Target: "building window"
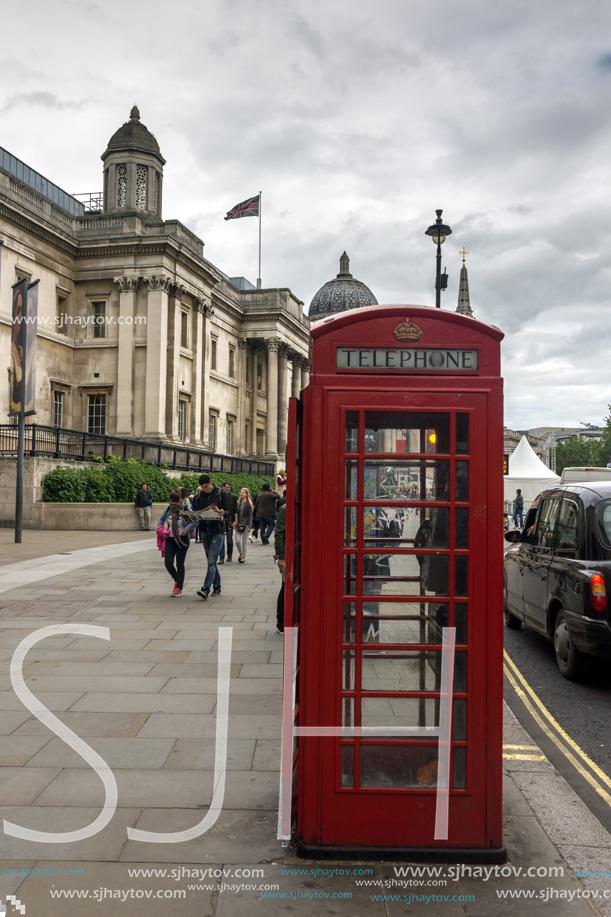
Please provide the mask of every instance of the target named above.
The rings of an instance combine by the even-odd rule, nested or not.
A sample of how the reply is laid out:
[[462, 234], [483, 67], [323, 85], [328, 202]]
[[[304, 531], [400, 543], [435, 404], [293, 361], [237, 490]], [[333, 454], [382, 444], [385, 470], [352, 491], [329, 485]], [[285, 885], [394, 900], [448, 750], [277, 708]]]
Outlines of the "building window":
[[229, 349], [229, 374], [228, 372], [230, 378], [235, 378], [235, 349], [230, 346]]
[[211, 341], [211, 370], [217, 370], [217, 341], [213, 338]]
[[148, 171], [146, 166], [142, 165], [138, 165], [136, 168], [136, 208], [142, 210], [146, 209], [146, 193], [147, 173]]
[[121, 164], [117, 166], [117, 207], [121, 209], [126, 207], [127, 164]]
[[245, 380], [246, 384], [250, 384], [250, 360], [248, 356], [248, 354], [246, 359], [245, 376]]
[[258, 391], [262, 391], [262, 365], [259, 361], [257, 364], [257, 389]]
[[53, 392], [53, 426], [58, 427], [63, 427], [64, 393], [55, 389]]
[[213, 451], [216, 449], [217, 435], [217, 415], [210, 412], [209, 417], [209, 444]]
[[244, 447], [243, 451], [246, 453], [250, 453], [250, 425], [247, 423], [245, 423], [245, 428], [244, 430], [245, 434]]
[[178, 437], [181, 441], [185, 441], [186, 437], [186, 401], [183, 399], [179, 399], [178, 406]]
[[153, 210], [157, 215], [158, 209], [158, 187], [159, 177], [157, 172], [155, 170], [154, 174], [153, 187]]
[[227, 436], [226, 443], [227, 453], [231, 455], [234, 451], [234, 420], [227, 418]]
[[67, 329], [68, 317], [67, 319], [68, 310], [67, 306], [68, 302], [67, 298], [58, 293], [57, 298], [56, 321], [56, 330], [62, 334], [67, 334]]
[[93, 338], [104, 338], [106, 329], [106, 301], [101, 301], [99, 302], [92, 302], [93, 320]]
[[94, 394], [88, 396], [88, 433], [92, 434], [105, 435], [106, 431], [106, 394]]
[[189, 345], [188, 328], [188, 315], [184, 310], [181, 314], [181, 347], [187, 349]]

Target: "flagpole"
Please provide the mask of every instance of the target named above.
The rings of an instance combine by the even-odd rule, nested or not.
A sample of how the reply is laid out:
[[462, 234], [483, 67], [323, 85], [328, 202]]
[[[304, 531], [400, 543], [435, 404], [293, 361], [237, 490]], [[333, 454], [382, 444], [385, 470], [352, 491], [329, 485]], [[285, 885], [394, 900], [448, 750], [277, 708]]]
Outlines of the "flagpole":
[[261, 277], [261, 215], [262, 197], [262, 193], [260, 190], [259, 195], [259, 267], [257, 283], [257, 288], [261, 289], [262, 284]]

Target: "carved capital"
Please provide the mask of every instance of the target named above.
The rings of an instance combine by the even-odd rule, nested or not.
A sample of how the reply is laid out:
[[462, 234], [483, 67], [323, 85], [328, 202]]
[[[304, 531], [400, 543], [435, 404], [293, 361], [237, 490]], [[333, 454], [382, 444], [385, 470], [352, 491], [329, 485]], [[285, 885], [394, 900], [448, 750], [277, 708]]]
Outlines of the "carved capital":
[[283, 358], [288, 358], [290, 351], [290, 346], [287, 342], [280, 341], [278, 348], [280, 356], [285, 357]]
[[283, 342], [278, 338], [271, 338], [264, 341], [265, 346], [268, 351], [278, 351], [281, 343]]
[[139, 283], [140, 277], [136, 275], [125, 275], [123, 276], [115, 277], [114, 281], [119, 287], [120, 293], [127, 292], [135, 292]]
[[248, 339], [244, 336], [240, 336], [237, 343], [238, 349], [242, 351], [246, 351], [248, 348]]
[[204, 317], [209, 318], [215, 313], [210, 302], [210, 301], [203, 298], [198, 297], [194, 299], [194, 303], [197, 311], [204, 315]]
[[171, 285], [171, 289], [172, 295], [176, 298], [180, 300], [187, 288], [184, 284], [177, 282], [173, 282]]
[[159, 275], [154, 275], [144, 278], [149, 285], [149, 289], [152, 291], [161, 290], [168, 293], [172, 284], [172, 280], [168, 275], [158, 274]]

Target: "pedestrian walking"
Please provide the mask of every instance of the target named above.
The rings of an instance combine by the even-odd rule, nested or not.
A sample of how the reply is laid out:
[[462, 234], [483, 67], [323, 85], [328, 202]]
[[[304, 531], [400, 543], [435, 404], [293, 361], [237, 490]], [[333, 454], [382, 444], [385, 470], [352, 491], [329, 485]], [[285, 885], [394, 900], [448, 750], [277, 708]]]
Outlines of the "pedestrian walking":
[[284, 496], [286, 491], [287, 480], [286, 476], [286, 472], [284, 468], [280, 468], [278, 472], [276, 479], [276, 490], [280, 496]]
[[260, 518], [261, 532], [261, 543], [265, 545], [269, 544], [269, 537], [273, 531], [276, 523], [277, 506], [279, 498], [279, 494], [271, 490], [269, 483], [262, 484], [262, 490], [257, 496], [255, 503], [255, 514]]
[[247, 545], [249, 538], [248, 534], [252, 525], [253, 513], [253, 505], [248, 488], [244, 487], [240, 492], [238, 505], [234, 521], [232, 525], [235, 532], [235, 543], [239, 554], [238, 563], [245, 563]]
[[182, 597], [185, 574], [185, 561], [190, 542], [190, 532], [198, 523], [186, 524], [181, 514], [183, 507], [182, 496], [176, 491], [169, 495], [169, 503], [159, 520], [158, 526], [168, 531], [164, 547], [165, 553], [164, 558], [165, 566], [174, 581], [174, 587], [172, 593], [173, 597]]
[[279, 634], [284, 634], [284, 609], [285, 571], [286, 567], [285, 554], [286, 510], [286, 503], [280, 507], [277, 513], [275, 531], [274, 535], [275, 539], [275, 556], [280, 574], [282, 578], [282, 585], [277, 600], [277, 616], [276, 629]]
[[260, 520], [256, 513], [253, 505], [253, 514], [252, 529], [248, 537], [248, 541], [255, 544], [260, 543]]
[[135, 507], [137, 511], [142, 531], [149, 531], [150, 527], [153, 497], [145, 481], [140, 486], [135, 498]]
[[212, 483], [209, 475], [203, 473], [200, 477], [200, 485], [193, 501], [193, 507], [195, 511], [202, 511], [206, 509], [212, 509], [219, 513], [222, 518], [210, 520], [204, 520], [199, 523], [199, 535], [204, 548], [207, 560], [207, 571], [202, 588], [196, 592], [202, 599], [207, 600], [212, 590], [212, 596], [219, 596], [221, 592], [221, 580], [218, 568], [218, 561], [225, 534], [225, 521], [224, 517], [228, 511], [228, 501], [226, 491], [217, 487]]
[[[233, 524], [237, 510], [238, 504], [238, 498], [235, 494], [231, 492], [231, 482], [225, 481], [222, 486], [227, 495], [229, 506], [229, 510], [226, 516], [226, 531], [227, 553], [227, 561], [231, 563], [233, 552]], [[225, 539], [224, 539], [219, 560], [219, 564], [223, 564], [225, 557]]]
[[[523, 528], [523, 508], [524, 500], [520, 489], [517, 489], [515, 498], [513, 501], [513, 519], [514, 527]], [[519, 526], [518, 523], [518, 517], [519, 519]]]

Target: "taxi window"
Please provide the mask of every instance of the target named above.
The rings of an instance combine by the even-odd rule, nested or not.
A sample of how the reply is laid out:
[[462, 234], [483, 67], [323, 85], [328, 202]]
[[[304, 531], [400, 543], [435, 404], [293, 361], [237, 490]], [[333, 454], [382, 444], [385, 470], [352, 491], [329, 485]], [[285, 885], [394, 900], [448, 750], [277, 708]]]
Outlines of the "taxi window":
[[579, 511], [577, 504], [573, 500], [564, 499], [561, 506], [558, 518], [556, 533], [556, 551], [566, 557], [576, 557], [578, 545], [578, 533]]
[[542, 548], [551, 550], [554, 542], [554, 536], [559, 507], [561, 502], [560, 498], [553, 498], [542, 501], [539, 513], [533, 544]]
[[603, 540], [606, 541], [607, 545], [611, 545], [611, 502], [601, 503], [598, 509], [598, 516], [601, 526], [604, 538]]

